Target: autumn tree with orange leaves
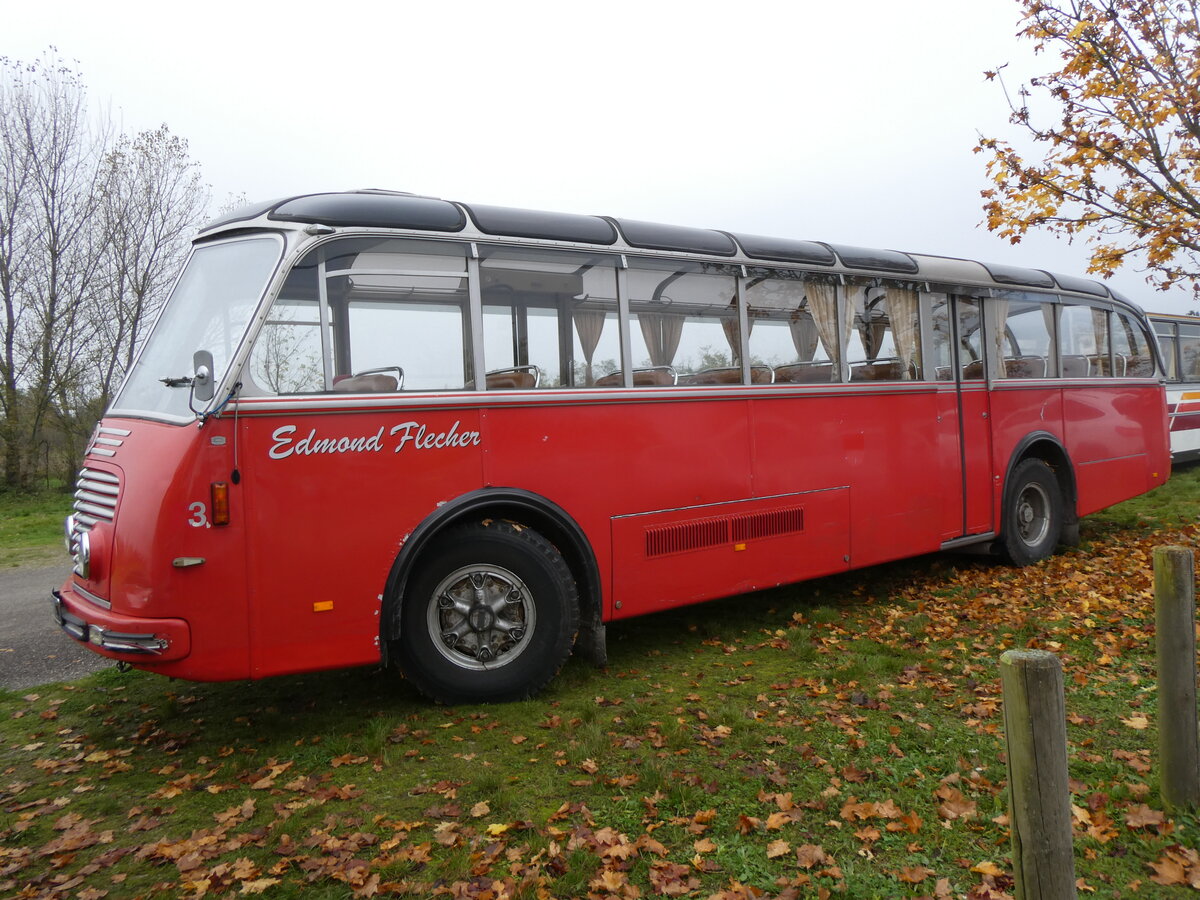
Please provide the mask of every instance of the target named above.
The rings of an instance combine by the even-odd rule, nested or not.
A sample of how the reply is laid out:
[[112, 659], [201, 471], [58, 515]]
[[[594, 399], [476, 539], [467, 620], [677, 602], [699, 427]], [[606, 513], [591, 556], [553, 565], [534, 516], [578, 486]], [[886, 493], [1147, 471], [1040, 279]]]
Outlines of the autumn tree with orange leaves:
[[[1015, 96], [1004, 89], [1012, 112], [1010, 120], [1033, 144], [1041, 159], [1027, 159], [1008, 141], [982, 136], [975, 151], [987, 154], [987, 169], [994, 186], [983, 192], [987, 228], [1016, 243], [1032, 228], [1087, 240], [1091, 248], [1089, 271], [1107, 278], [1128, 261], [1146, 265], [1148, 282], [1163, 290], [1189, 280], [1200, 297], [1200, 19], [1196, 0], [1019, 0], [1025, 14], [1018, 36], [1036, 42], [1035, 52], [1058, 57], [1062, 67], [1022, 85]], [[1004, 83], [998, 70], [985, 74]]]

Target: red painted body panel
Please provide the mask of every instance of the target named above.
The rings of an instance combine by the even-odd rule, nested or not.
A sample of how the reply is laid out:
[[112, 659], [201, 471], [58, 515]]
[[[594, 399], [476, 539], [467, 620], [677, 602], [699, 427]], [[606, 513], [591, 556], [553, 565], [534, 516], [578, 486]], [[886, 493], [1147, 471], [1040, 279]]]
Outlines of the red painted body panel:
[[[108, 420], [131, 432], [112, 460], [90, 455], [86, 465], [121, 477], [121, 494], [114, 522], [95, 525], [96, 574], [79, 585], [112, 605], [106, 611], [66, 586], [63, 599], [72, 614], [117, 629], [168, 621], [185, 653], [168, 662], [111, 654], [157, 672], [199, 680], [243, 678], [378, 661], [381, 601], [390, 571], [409, 535], [445, 504], [485, 487], [517, 487], [559, 506], [579, 526], [598, 563], [603, 618], [613, 619], [937, 550], [949, 540], [998, 530], [1005, 474], [1015, 451], [1033, 431], [1051, 435], [1063, 444], [1077, 476], [1080, 514], [1163, 482], [1169, 467], [1161, 387], [1117, 382], [1081, 387], [1007, 382], [990, 392], [981, 384], [913, 383], [874, 387], [683, 389], [373, 399], [371, 408], [328, 396], [282, 402], [249, 401], [198, 428], [132, 420]], [[232, 522], [220, 528], [197, 524], [194, 504], [207, 503], [212, 481], [231, 482]], [[178, 569], [174, 559], [203, 558], [204, 564]], [[235, 458], [242, 480], [232, 485]]]
[[[480, 487], [483, 443], [457, 446], [462, 438], [479, 432], [480, 412], [471, 409], [418, 412], [400, 406], [393, 410], [324, 415], [293, 413], [239, 419], [249, 579], [256, 589], [250, 612], [254, 677], [297, 670], [297, 660], [308, 670], [363, 664], [379, 660], [379, 612], [388, 573], [408, 534], [442, 503]], [[432, 445], [440, 435], [454, 435], [456, 446], [416, 446], [421, 425], [427, 428], [420, 441]], [[361, 449], [325, 450], [319, 441], [343, 441]]]
[[[90, 532], [93, 546], [103, 545], [102, 564], [89, 579], [72, 578], [63, 588], [63, 600], [71, 611], [90, 623], [125, 631], [154, 631], [157, 620], [183, 621], [188, 650], [180, 654], [177, 634], [167, 661], [147, 663], [147, 657], [107, 653], [164, 674], [196, 680], [223, 680], [249, 677], [250, 634], [247, 613], [251, 591], [246, 578], [243, 506], [234, 499], [231, 524], [219, 528], [202, 522], [192, 504], [210, 505], [210, 485], [216, 481], [229, 482], [232, 469], [231, 421], [211, 420], [202, 428], [123, 419], [107, 421], [131, 432], [111, 459], [89, 454], [85, 466], [120, 477], [120, 496], [113, 522], [99, 521]], [[74, 592], [75, 584], [112, 605], [108, 611]], [[181, 557], [204, 559], [204, 564], [180, 568], [172, 563]]]
[[1169, 437], [1162, 413], [1165, 406], [1164, 389], [1125, 386], [1093, 387], [1064, 390], [1064, 417], [1067, 442], [1075, 464], [1078, 484], [1078, 514], [1085, 515], [1165, 483], [1170, 473]]

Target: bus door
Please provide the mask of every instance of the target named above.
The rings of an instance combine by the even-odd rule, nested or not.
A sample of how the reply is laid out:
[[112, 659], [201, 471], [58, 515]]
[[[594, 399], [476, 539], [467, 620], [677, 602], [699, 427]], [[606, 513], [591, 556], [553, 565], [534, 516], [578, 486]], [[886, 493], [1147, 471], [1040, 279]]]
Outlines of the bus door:
[[981, 304], [978, 299], [934, 292], [929, 294], [931, 332], [925, 345], [933, 348], [934, 378], [940, 382], [938, 419], [941, 426], [940, 463], [945, 476], [943, 535], [946, 540], [990, 532], [993, 526], [992, 447], [989, 397], [981, 322]]

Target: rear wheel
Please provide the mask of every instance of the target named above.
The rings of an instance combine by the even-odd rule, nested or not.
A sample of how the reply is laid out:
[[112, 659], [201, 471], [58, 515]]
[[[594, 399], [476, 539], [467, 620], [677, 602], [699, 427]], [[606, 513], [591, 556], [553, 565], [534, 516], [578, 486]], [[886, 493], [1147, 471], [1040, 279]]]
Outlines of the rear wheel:
[[1063, 527], [1063, 498], [1057, 479], [1047, 464], [1041, 460], [1032, 458], [1021, 461], [1013, 470], [1004, 517], [1002, 543], [1006, 555], [1014, 564], [1022, 566], [1029, 565], [1052, 555], [1058, 543]]
[[536, 532], [518, 524], [496, 520], [487, 520], [449, 532], [424, 558], [405, 592], [398, 643], [400, 662], [406, 677], [427, 697], [445, 703], [509, 701], [531, 697], [549, 682], [567, 658], [578, 624], [578, 594], [568, 566], [553, 545]]

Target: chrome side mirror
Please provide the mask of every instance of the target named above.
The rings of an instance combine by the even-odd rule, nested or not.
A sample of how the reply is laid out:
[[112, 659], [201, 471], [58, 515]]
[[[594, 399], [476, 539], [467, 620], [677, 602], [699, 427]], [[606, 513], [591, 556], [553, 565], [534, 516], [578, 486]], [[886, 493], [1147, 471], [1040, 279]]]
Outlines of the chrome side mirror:
[[201, 402], [206, 402], [212, 399], [215, 392], [215, 388], [213, 372], [214, 364], [212, 353], [205, 350], [196, 351], [193, 357], [193, 368], [194, 374], [192, 382], [192, 391], [194, 400]]

